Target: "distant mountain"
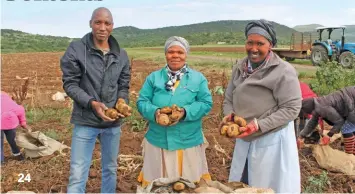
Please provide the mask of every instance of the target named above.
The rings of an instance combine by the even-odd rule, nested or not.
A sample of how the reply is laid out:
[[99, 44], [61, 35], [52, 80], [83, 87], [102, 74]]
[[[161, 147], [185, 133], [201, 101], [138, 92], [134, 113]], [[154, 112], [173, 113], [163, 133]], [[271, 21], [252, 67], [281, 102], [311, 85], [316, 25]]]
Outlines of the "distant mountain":
[[[162, 46], [167, 38], [174, 35], [185, 37], [189, 42], [192, 45], [217, 44], [217, 42], [224, 42], [227, 44], [244, 44], [245, 40], [244, 29], [246, 25], [251, 20], [227, 20], [223, 21], [219, 21], [207, 22], [195, 24], [179, 26], [173, 26], [154, 29], [140, 29], [132, 26], [118, 27], [113, 30], [112, 35], [117, 38], [121, 46], [127, 47]], [[25, 52], [56, 51], [64, 51], [72, 40], [76, 38], [37, 35], [8, 29], [1, 29], [1, 48], [3, 53], [14, 52]], [[287, 44], [290, 40], [291, 34], [297, 31], [284, 25], [272, 22], [276, 31], [279, 44]]]
[[306, 25], [298, 25], [292, 28], [295, 30], [301, 32], [307, 32], [316, 31], [314, 30], [318, 27], [323, 27], [322, 25], [318, 24], [310, 24]]
[[9, 29], [1, 29], [1, 53], [22, 52], [47, 52], [62, 51], [66, 49], [66, 48], [73, 39], [72, 38], [64, 37], [53, 36], [37, 35], [23, 32]]
[[[249, 20], [226, 20], [222, 21], [217, 21], [179, 26], [173, 26], [154, 29], [140, 29], [130, 26], [115, 28], [113, 34], [120, 42], [122, 44], [130, 47], [143, 46], [162, 46], [167, 38], [174, 35], [185, 37], [191, 45], [215, 44], [218, 42], [224, 42], [228, 44], [244, 44], [245, 38], [244, 33], [244, 29]], [[279, 43], [282, 44], [288, 42], [292, 33], [297, 31], [284, 25], [272, 22], [276, 31]]]
[[[315, 33], [317, 27], [324, 27], [323, 25], [317, 24], [311, 24], [307, 25], [299, 25], [292, 28], [300, 32], [310, 32]], [[345, 40], [348, 42], [355, 42], [355, 25], [343, 25], [346, 27], [345, 32]], [[331, 38], [335, 40], [335, 39], [339, 39], [340, 41], [342, 34], [342, 30], [339, 29], [332, 32]], [[323, 31], [322, 37], [323, 39], [327, 38], [327, 33], [324, 33]]]

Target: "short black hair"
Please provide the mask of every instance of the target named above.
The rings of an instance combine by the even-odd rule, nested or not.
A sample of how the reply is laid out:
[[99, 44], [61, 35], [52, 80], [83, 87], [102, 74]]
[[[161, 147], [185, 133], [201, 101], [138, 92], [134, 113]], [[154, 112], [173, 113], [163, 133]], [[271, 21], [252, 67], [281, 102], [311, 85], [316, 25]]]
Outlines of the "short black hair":
[[112, 19], [112, 15], [111, 12], [108, 8], [104, 7], [98, 7], [100, 8], [96, 8], [93, 12], [90, 20], [91, 22], [97, 13], [98, 12], [102, 10], [106, 11], [107, 12], [108, 12]]

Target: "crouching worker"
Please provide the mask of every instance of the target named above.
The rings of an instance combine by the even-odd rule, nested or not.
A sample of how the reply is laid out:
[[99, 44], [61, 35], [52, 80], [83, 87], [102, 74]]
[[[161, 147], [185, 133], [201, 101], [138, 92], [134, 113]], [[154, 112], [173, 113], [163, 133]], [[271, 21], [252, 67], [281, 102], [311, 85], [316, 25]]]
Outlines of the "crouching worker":
[[31, 131], [30, 127], [26, 124], [25, 110], [23, 106], [19, 105], [14, 101], [12, 99], [6, 92], [1, 91], [1, 163], [4, 163], [4, 145], [3, 147], [4, 141], [4, 136], [6, 136], [6, 138], [11, 148], [12, 153], [14, 157], [14, 159], [19, 160], [24, 160], [24, 158], [20, 151], [20, 150], [17, 145], [15, 140], [16, 136], [16, 129], [19, 125], [25, 129], [29, 131]]
[[333, 127], [321, 140], [321, 144], [326, 145], [330, 143], [330, 138], [336, 133], [341, 132], [344, 138], [345, 152], [351, 154], [355, 154], [355, 90], [355, 86], [349, 86], [325, 96], [321, 97], [313, 98], [306, 99], [302, 101], [302, 107], [301, 111], [306, 114], [312, 114], [311, 120], [306, 124], [305, 128], [301, 131], [299, 141], [303, 141], [303, 139], [311, 133], [312, 133], [317, 124], [319, 117]]
[[187, 65], [186, 60], [189, 49], [189, 44], [184, 38], [173, 36], [168, 39], [165, 44], [165, 53], [167, 64], [165, 67], [150, 74], [146, 79], [139, 93], [139, 97], [137, 101], [138, 110], [143, 117], [149, 121], [149, 127], [142, 144], [144, 161], [142, 170], [138, 178], [144, 187], [154, 180], [160, 178], [175, 178], [179, 177], [190, 180], [192, 182], [198, 182], [201, 178], [210, 179], [205, 152], [208, 143], [204, 139], [202, 128], [202, 117], [208, 114], [212, 107], [212, 97], [208, 88], [208, 83], [203, 74], [192, 69]]

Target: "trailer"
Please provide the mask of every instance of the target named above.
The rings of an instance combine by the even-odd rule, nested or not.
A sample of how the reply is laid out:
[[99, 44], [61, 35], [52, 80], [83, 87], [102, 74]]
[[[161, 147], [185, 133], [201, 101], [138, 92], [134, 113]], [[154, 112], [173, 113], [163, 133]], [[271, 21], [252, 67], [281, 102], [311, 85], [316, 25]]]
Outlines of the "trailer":
[[318, 39], [318, 35], [315, 33], [311, 33], [307, 32], [307, 33], [296, 32], [291, 34], [290, 43], [286, 48], [272, 48], [272, 51], [277, 54], [282, 58], [284, 58], [288, 61], [292, 61], [295, 59], [310, 59], [312, 46], [314, 42], [314, 41]]

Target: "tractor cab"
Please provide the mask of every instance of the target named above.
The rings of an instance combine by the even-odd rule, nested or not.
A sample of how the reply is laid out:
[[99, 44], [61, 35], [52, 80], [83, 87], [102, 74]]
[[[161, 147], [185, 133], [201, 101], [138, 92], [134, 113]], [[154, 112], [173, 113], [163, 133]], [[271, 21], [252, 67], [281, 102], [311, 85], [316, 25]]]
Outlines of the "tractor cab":
[[[346, 26], [338, 26], [334, 27], [321, 27], [315, 28], [319, 34], [318, 40], [315, 40], [312, 46], [311, 57], [312, 62], [314, 65], [318, 65], [322, 62], [326, 62], [329, 60], [333, 61], [334, 60], [339, 62], [342, 66], [347, 67], [351, 67], [355, 61], [354, 57], [355, 49], [353, 46], [355, 43], [345, 43], [345, 32]], [[341, 35], [341, 39], [337, 39], [333, 40], [331, 36], [335, 30], [340, 30], [342, 31]], [[326, 37], [327, 38], [323, 39], [323, 32], [327, 33]]]

